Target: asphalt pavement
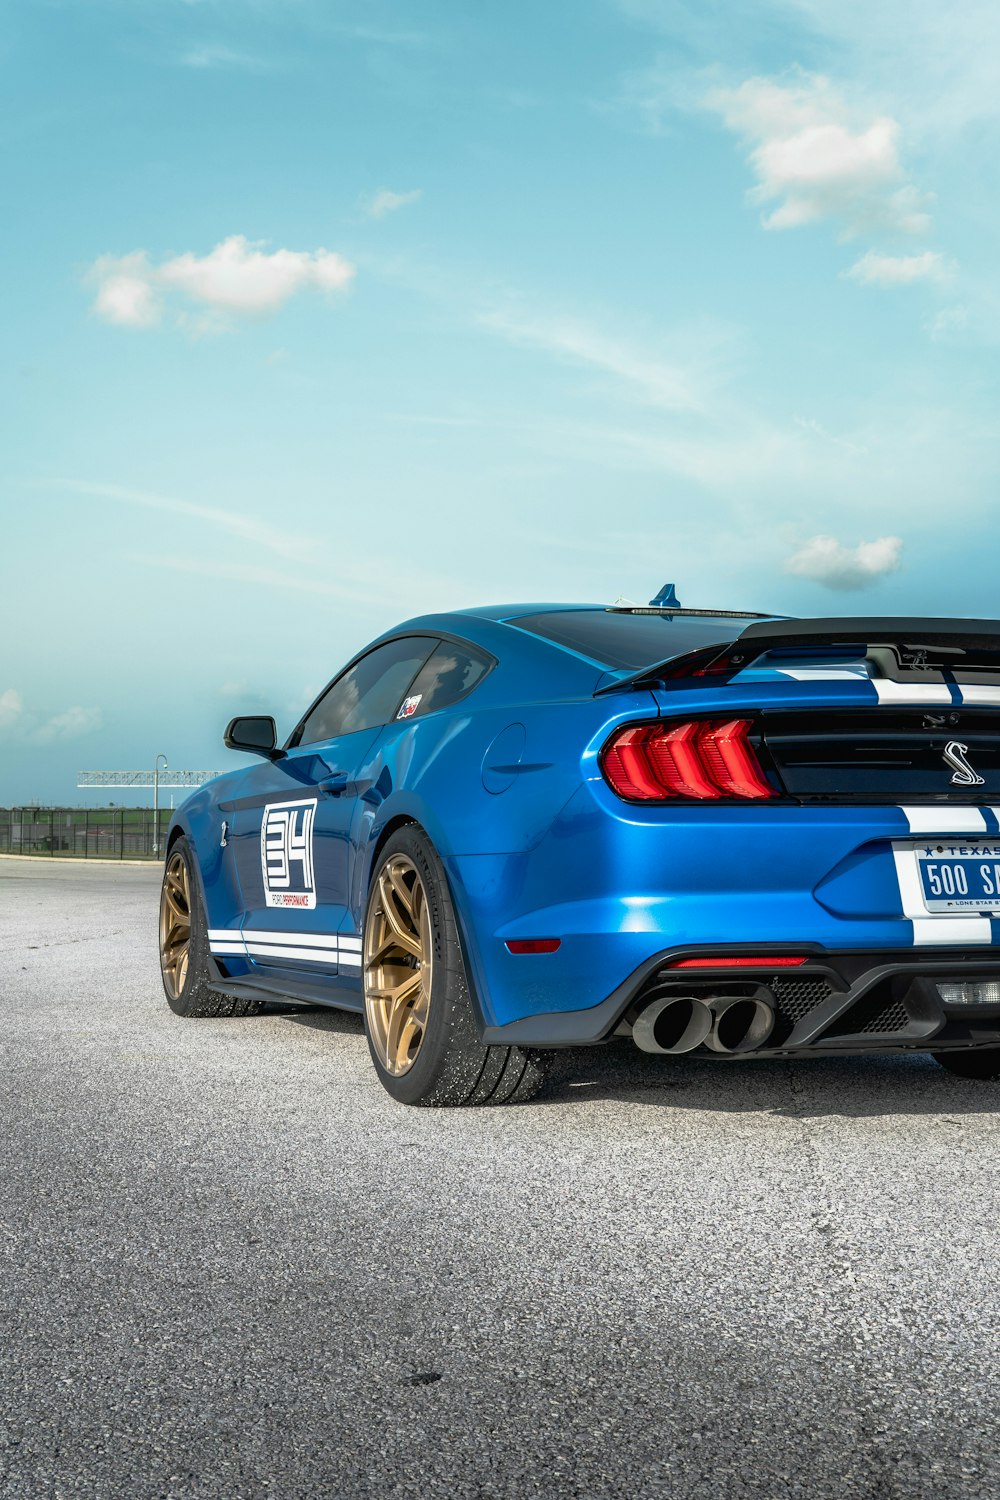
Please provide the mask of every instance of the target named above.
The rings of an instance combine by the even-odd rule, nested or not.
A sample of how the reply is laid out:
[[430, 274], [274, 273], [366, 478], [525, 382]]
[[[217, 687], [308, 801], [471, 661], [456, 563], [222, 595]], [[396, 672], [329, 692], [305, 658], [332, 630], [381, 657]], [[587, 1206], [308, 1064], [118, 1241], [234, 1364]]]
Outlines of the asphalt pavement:
[[156, 956], [157, 870], [0, 860], [0, 1492], [3, 1497], [441, 1497], [629, 1497], [872, 1500], [975, 1500], [1000, 1494], [997, 1403], [1000, 1298], [997, 1152], [1000, 1087], [954, 1079], [925, 1058], [718, 1065], [644, 1057], [630, 1045], [562, 1054], [541, 1098], [520, 1108], [420, 1111], [395, 1105], [377, 1084], [357, 1017], [281, 1009], [247, 1020], [181, 1021], [163, 1002]]

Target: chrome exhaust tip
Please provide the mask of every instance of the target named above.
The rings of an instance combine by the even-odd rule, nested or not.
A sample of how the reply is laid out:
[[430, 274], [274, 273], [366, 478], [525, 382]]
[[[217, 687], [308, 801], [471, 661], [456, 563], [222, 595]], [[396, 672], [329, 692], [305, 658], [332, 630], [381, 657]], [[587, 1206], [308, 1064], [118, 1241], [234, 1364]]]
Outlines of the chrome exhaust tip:
[[642, 1010], [633, 1024], [632, 1033], [633, 1040], [640, 1049], [649, 1053], [677, 1055], [692, 1051], [707, 1041], [713, 1028], [713, 1016], [707, 1005], [697, 998], [668, 995], [653, 1001]]
[[707, 1046], [716, 1052], [730, 1054], [751, 1052], [763, 1046], [772, 1032], [775, 1022], [775, 1014], [771, 1005], [761, 999], [748, 996], [734, 996], [712, 1002], [713, 1026], [706, 1040]]

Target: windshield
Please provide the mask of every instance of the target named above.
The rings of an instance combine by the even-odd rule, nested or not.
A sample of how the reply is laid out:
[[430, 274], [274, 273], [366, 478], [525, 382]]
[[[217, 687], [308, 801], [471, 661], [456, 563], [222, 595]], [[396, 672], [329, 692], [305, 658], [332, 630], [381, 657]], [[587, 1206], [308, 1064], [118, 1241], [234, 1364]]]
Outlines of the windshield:
[[610, 669], [633, 671], [706, 646], [729, 643], [740, 635], [750, 621], [764, 616], [713, 616], [623, 613], [604, 609], [555, 611], [520, 617], [510, 622], [520, 628], [578, 652]]

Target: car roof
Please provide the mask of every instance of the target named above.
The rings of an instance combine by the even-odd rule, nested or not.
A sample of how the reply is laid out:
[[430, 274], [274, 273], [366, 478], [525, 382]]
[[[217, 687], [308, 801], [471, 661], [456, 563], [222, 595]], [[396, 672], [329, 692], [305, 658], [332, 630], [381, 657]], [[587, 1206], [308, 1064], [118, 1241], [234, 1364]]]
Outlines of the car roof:
[[475, 607], [454, 611], [456, 615], [470, 616], [504, 622], [523, 616], [553, 612], [603, 610], [608, 606], [598, 603], [560, 602], [549, 602], [533, 603], [529, 602]]

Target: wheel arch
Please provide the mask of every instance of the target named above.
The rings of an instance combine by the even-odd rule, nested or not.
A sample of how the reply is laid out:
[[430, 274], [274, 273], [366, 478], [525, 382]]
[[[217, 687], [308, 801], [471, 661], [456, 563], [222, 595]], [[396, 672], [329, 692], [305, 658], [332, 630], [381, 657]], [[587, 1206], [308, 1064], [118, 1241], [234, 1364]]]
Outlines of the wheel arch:
[[184, 826], [178, 822], [174, 822], [168, 830], [165, 848], [165, 856], [169, 855], [172, 848], [179, 838], [186, 836], [190, 838]]
[[400, 813], [389, 819], [372, 843], [364, 879], [364, 893], [361, 917], [362, 927], [372, 880], [381, 852], [394, 834], [404, 827], [412, 827], [427, 841], [439, 860], [454, 908], [471, 1003], [478, 1028], [481, 1030], [489, 1023], [481, 996], [482, 977], [468, 925], [461, 893], [456, 890], [456, 882], [430, 833], [419, 819], [409, 814]]
[[427, 831], [416, 818], [408, 814], [397, 814], [389, 819], [369, 847], [363, 885], [363, 896], [366, 903], [372, 880], [379, 856], [389, 839], [400, 829], [407, 826], [415, 827], [433, 845], [433, 841]]

